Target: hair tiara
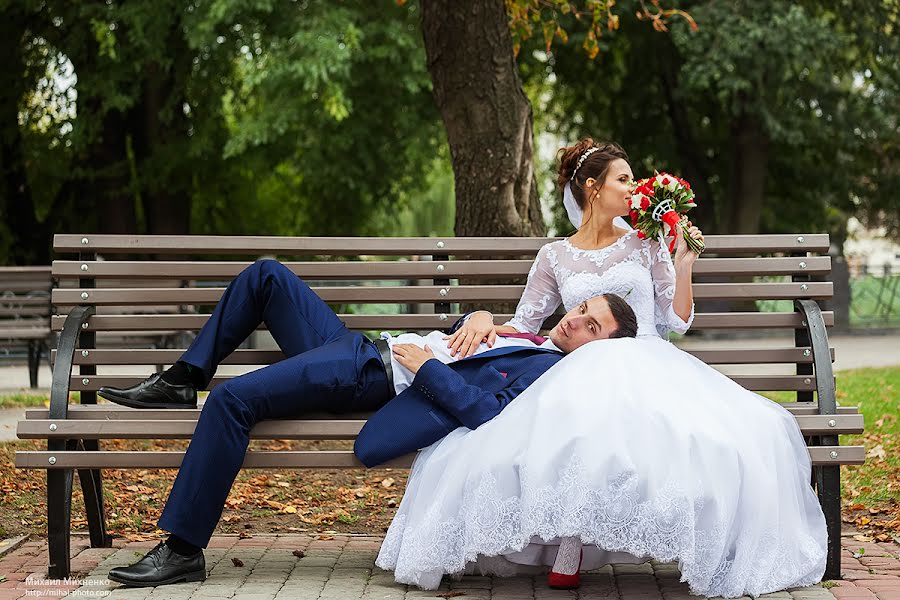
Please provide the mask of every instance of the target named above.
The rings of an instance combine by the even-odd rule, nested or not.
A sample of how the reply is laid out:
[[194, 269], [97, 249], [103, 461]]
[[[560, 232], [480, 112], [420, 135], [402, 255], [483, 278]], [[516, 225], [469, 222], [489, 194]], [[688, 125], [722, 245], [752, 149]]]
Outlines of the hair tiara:
[[575, 174], [582, 165], [585, 160], [593, 153], [601, 149], [598, 147], [591, 147], [584, 152], [579, 158], [576, 165], [575, 169], [573, 170], [572, 177], [574, 179]]

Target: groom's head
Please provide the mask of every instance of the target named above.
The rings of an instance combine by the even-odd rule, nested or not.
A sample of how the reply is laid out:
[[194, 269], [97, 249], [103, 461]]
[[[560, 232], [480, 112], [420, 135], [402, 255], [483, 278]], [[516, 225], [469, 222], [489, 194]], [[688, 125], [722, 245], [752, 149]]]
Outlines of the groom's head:
[[635, 314], [629, 305], [620, 297], [614, 294], [602, 294], [585, 301], [566, 313], [555, 327], [550, 331], [549, 336], [555, 346], [566, 353], [571, 352], [588, 342], [596, 340], [626, 337], [636, 337], [637, 325]]

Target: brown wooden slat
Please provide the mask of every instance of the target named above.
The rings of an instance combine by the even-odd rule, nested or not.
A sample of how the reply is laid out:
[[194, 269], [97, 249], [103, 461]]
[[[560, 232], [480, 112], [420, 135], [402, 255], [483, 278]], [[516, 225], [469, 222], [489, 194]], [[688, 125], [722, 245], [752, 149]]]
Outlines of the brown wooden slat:
[[0, 303], [0, 316], [14, 316], [21, 317], [44, 316], [49, 317], [50, 313], [49, 303], [45, 306], [42, 307], [38, 306], [21, 307], [9, 308]]
[[50, 332], [48, 328], [4, 328], [0, 327], [0, 339], [42, 339], [49, 336]]
[[46, 306], [48, 311], [51, 303], [50, 293], [31, 296], [4, 296], [0, 295], [0, 306], [10, 306], [14, 307], [21, 306]]
[[49, 276], [51, 270], [51, 266], [2, 266], [0, 269], [0, 280], [8, 276], [27, 275], [33, 275], [37, 277], [44, 276]]
[[[83, 451], [55, 452], [35, 451], [22, 451], [16, 453], [16, 468], [178, 468], [184, 456], [183, 452], [128, 451], [103, 451], [99, 452]], [[321, 451], [252, 451], [247, 453], [242, 468], [365, 468], [355, 457], [351, 451]], [[383, 464], [380, 468], [409, 468], [415, 455], [408, 455]], [[57, 461], [51, 466], [49, 459], [52, 455]]]
[[[179, 468], [184, 452], [116, 451], [68, 451], [58, 452], [36, 451], [20, 451], [15, 454], [15, 468], [50, 469], [71, 468]], [[351, 451], [254, 451], [247, 453], [242, 468], [364, 468]], [[808, 449], [813, 464], [863, 464], [865, 460], [865, 448], [861, 446], [821, 446]], [[382, 468], [409, 468], [415, 455], [408, 455], [378, 466]], [[831, 457], [832, 451], [837, 454], [836, 458]], [[49, 463], [52, 456], [55, 460], [54, 464]]]
[[[463, 254], [468, 255], [535, 253], [540, 246], [557, 238], [527, 238], [509, 237], [487, 238], [445, 237], [421, 238], [305, 237], [198, 236], [155, 236], [76, 234], [55, 234], [54, 249], [56, 253], [75, 252], [107, 252], [165, 254], [197, 254], [314, 255], [318, 254], [341, 255]], [[709, 235], [704, 238], [709, 253], [796, 252], [827, 252], [829, 245], [828, 234], [771, 234], [767, 235]]]
[[[29, 420], [17, 422], [17, 436], [21, 439], [64, 439], [69, 438], [88, 439], [186, 439], [192, 437], [197, 420], [67, 420]], [[252, 439], [295, 439], [300, 440], [335, 439], [355, 439], [364, 424], [365, 420], [281, 420], [259, 422], [249, 433]], [[50, 424], [57, 426], [55, 430], [50, 430]]]
[[[686, 352], [709, 364], [764, 364], [787, 363], [812, 363], [811, 348], [791, 348], [725, 349], [687, 349]], [[74, 356], [75, 364], [86, 365], [140, 365], [173, 364], [187, 350], [183, 349], [101, 349], [80, 351]], [[278, 350], [242, 350], [238, 349], [220, 363], [223, 364], [252, 365], [267, 365], [284, 359], [283, 353]], [[55, 361], [55, 349], [51, 355]], [[831, 352], [832, 361], [834, 356], [834, 348]], [[87, 356], [82, 355], [87, 351]]]
[[862, 414], [855, 414], [853, 415], [797, 415], [796, 418], [801, 430], [805, 436], [824, 435], [832, 435], [861, 434], [864, 430], [864, 419]]
[[[524, 277], [530, 271], [533, 260], [502, 260], [396, 261], [304, 262], [284, 262], [286, 266], [299, 276], [312, 280], [339, 279], [372, 280], [376, 279], [457, 278]], [[98, 279], [116, 278], [127, 279], [178, 278], [194, 280], [230, 280], [252, 263], [245, 261], [239, 262], [207, 261], [199, 262], [175, 261], [60, 261], [53, 262], [53, 275], [60, 278], [79, 278], [90, 277]], [[830, 272], [830, 257], [699, 258], [692, 271], [698, 275], [786, 275], [799, 274], [820, 275]]]
[[[208, 315], [184, 315], [97, 315], [90, 318], [87, 331], [198, 331], [208, 319]], [[802, 319], [798, 313], [736, 313], [697, 313], [692, 326], [692, 330], [719, 329], [800, 328]], [[338, 314], [339, 318], [351, 329], [366, 330], [421, 330], [445, 329], [462, 315], [454, 312], [442, 320], [437, 314], [406, 314], [388, 315]], [[62, 331], [65, 318], [63, 314], [51, 316], [51, 328], [56, 331]], [[823, 314], [826, 326], [834, 326], [834, 313], [826, 310]], [[512, 314], [495, 314], [495, 322], [500, 325], [512, 318]]]
[[45, 293], [51, 291], [51, 282], [49, 281], [36, 282], [30, 281], [12, 281], [0, 282], [0, 294], [7, 292], [25, 293], [36, 292], [41, 292]]
[[[72, 420], [149, 420], [153, 421], [166, 420], [189, 420], [196, 421], [199, 417], [200, 409], [133, 409], [109, 403], [94, 405], [85, 405], [73, 404], [69, 405], [67, 419]], [[311, 413], [303, 415], [303, 420], [366, 420], [371, 416], [372, 412], [337, 414], [330, 413]], [[796, 416], [818, 415], [818, 405], [813, 402], [780, 403], [780, 405]], [[49, 419], [49, 411], [45, 406], [26, 409], [25, 416], [27, 420]], [[859, 414], [856, 406], [838, 406], [837, 415], [850, 415]]]
[[[815, 391], [815, 376], [792, 375], [730, 375], [731, 379], [748, 390], [757, 391]], [[72, 375], [70, 386], [71, 391], [95, 391], [104, 386], [123, 388], [137, 384], [147, 376], [147, 373], [139, 375]], [[214, 378], [208, 389], [214, 388], [230, 378], [218, 376]]]
[[[525, 287], [520, 285], [469, 285], [465, 286], [368, 286], [312, 287], [313, 291], [327, 303], [406, 303], [518, 301]], [[54, 289], [52, 296], [54, 305], [127, 305], [131, 306], [175, 304], [216, 304], [225, 288], [122, 288], [118, 289]], [[781, 283], [694, 283], [694, 299], [788, 299], [803, 298], [824, 299], [833, 296], [833, 284], [829, 282], [785, 282]]]
[[[780, 403], [781, 406], [796, 416], [803, 415], [817, 415], [819, 410], [817, 402], [793, 402], [791, 403]], [[837, 414], [842, 415], [858, 414], [858, 407], [854, 406], [839, 406], [837, 408]]]
[[[18, 422], [17, 437], [21, 439], [187, 439], [192, 437], [197, 421], [191, 420], [28, 420]], [[265, 421], [258, 423], [250, 432], [251, 439], [320, 440], [355, 439], [366, 420], [302, 420]], [[815, 415], [803, 415], [795, 417], [804, 436], [830, 434], [835, 435], [858, 434], [863, 432], [863, 415], [856, 414], [827, 416]]]
[[[389, 280], [470, 277], [478, 278], [526, 276], [534, 260], [510, 260], [487, 260], [415, 261], [411, 260], [375, 261], [283, 262], [286, 266], [298, 275], [310, 280], [370, 280], [385, 279]], [[80, 278], [88, 276], [94, 278], [147, 279], [171, 277], [193, 280], [230, 280], [252, 263], [247, 261], [234, 262], [208, 261], [197, 262], [175, 261], [138, 261], [128, 262], [106, 261], [89, 262], [73, 261], [53, 261], [54, 274], [62, 278]], [[88, 267], [87, 271], [82, 270], [83, 265]], [[795, 263], [800, 259], [791, 259]]]
[[[101, 400], [102, 404], [91, 405], [69, 404], [67, 420], [149, 420], [153, 421], [174, 420], [196, 421], [199, 417], [202, 408], [192, 409], [136, 409], [124, 407]], [[350, 420], [363, 421], [369, 418], [374, 412], [355, 412], [338, 414], [321, 412], [304, 414], [302, 420]], [[45, 407], [27, 408], [25, 412], [27, 420], [40, 419], [49, 419], [49, 409]]]
[[860, 465], [865, 463], [866, 451], [863, 446], [822, 446], [818, 447], [809, 447], [808, 450], [813, 465], [827, 465], [832, 464]]

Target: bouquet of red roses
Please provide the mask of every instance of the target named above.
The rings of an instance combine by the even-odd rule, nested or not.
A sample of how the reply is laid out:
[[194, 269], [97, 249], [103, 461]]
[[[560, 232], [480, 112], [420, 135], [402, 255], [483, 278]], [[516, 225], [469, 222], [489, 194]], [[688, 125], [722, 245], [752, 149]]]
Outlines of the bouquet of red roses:
[[[632, 226], [638, 230], [638, 237], [643, 238], [658, 239], [665, 235], [674, 236], [669, 247], [670, 252], [674, 252], [675, 238], [675, 227], [687, 228], [687, 218], [684, 213], [697, 206], [689, 182], [667, 173], [660, 173], [656, 176], [638, 181], [632, 196], [630, 214]], [[704, 250], [705, 246], [702, 240], [693, 239], [689, 236], [684, 237], [690, 249], [698, 254]]]

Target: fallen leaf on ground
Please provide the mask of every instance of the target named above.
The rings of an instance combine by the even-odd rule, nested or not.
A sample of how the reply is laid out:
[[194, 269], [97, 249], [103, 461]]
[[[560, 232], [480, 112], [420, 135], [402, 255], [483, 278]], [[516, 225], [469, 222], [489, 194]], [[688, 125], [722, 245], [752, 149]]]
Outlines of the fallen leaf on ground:
[[886, 457], [886, 452], [884, 449], [882, 444], [878, 444], [869, 450], [866, 455], [867, 458], [876, 458], [883, 461]]
[[294, 550], [292, 553], [295, 557], [302, 558], [306, 555], [305, 554], [302, 550]]
[[240, 559], [236, 557], [232, 557], [231, 560], [233, 564], [233, 566], [238, 567], [242, 567], [245, 565], [244, 564]]
[[451, 591], [446, 593], [436, 594], [435, 597], [440, 598], [452, 598], [456, 597], [465, 596], [467, 592], [461, 591]]
[[395, 482], [394, 478], [389, 477], [382, 480], [381, 485], [384, 488], [390, 488]]

